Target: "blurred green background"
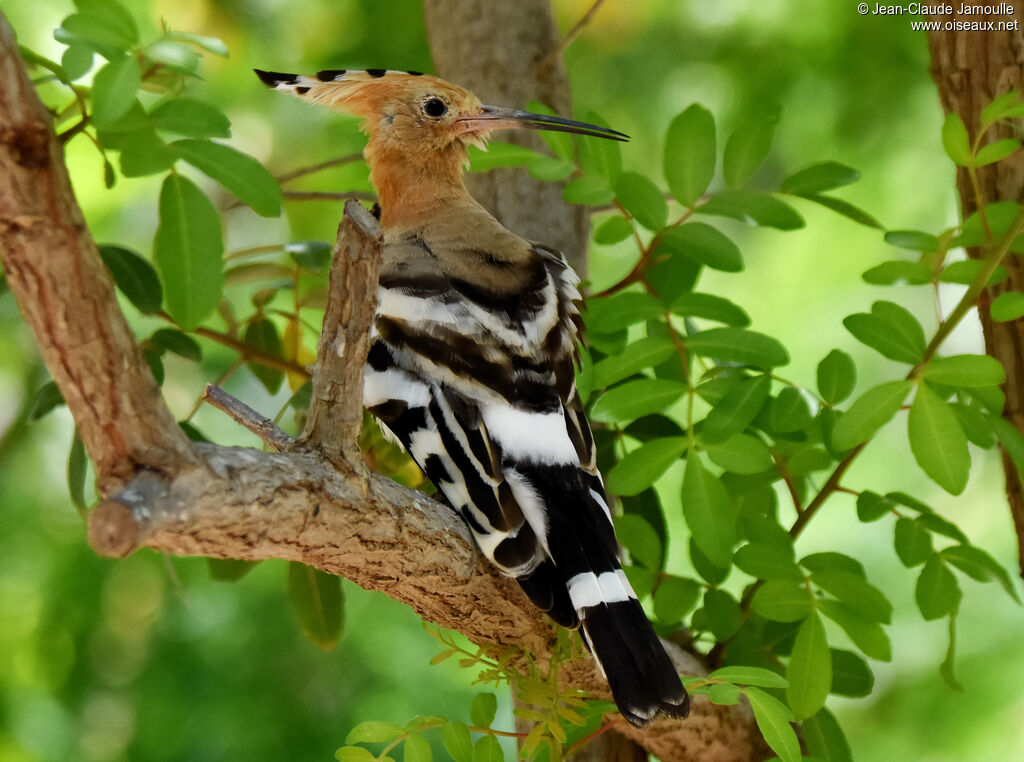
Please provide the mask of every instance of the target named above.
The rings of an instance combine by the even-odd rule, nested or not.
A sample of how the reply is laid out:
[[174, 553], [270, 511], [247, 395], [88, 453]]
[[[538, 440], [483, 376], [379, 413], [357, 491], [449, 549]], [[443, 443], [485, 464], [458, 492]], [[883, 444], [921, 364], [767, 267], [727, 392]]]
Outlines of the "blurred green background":
[[[233, 760], [330, 759], [349, 728], [365, 718], [403, 722], [419, 712], [466, 717], [473, 678], [451, 663], [427, 666], [437, 647], [411, 610], [345, 583], [347, 625], [339, 649], [325, 654], [302, 637], [288, 607], [285, 563], [267, 561], [235, 585], [211, 581], [203, 559], [169, 559], [147, 551], [122, 561], [99, 560], [86, 545], [83, 524], [67, 497], [63, 474], [73, 425], [64, 409], [28, 426], [18, 415], [47, 376], [9, 293], [0, 297], [0, 493], [0, 760]], [[929, 74], [926, 41], [905, 19], [858, 15], [852, 3], [636, 0], [606, 3], [566, 56], [578, 110], [595, 110], [634, 139], [624, 150], [625, 167], [659, 177], [661, 142], [669, 119], [695, 100], [708, 106], [718, 119], [720, 140], [754, 110], [782, 108], [776, 147], [759, 177], [765, 186], [809, 163], [831, 158], [861, 169], [863, 180], [842, 194], [893, 228], [941, 229], [956, 220], [953, 167], [940, 150], [941, 111]], [[873, 665], [877, 688], [868, 700], [831, 699], [859, 761], [1018, 759], [1024, 744], [1022, 615], [996, 586], [965, 583], [957, 666], [966, 692], [954, 693], [937, 677], [946, 639], [945, 622], [924, 623], [912, 605], [913, 579], [892, 553], [891, 523], [858, 524], [851, 499], [840, 494], [800, 540], [799, 553], [836, 548], [865, 560], [871, 579], [896, 603], [893, 662]], [[432, 70], [419, 1], [413, 0], [128, 0], [147, 39], [164, 19], [174, 28], [222, 38], [232, 51], [229, 59], [209, 58], [191, 94], [220, 103], [233, 121], [233, 143], [279, 172], [361, 149], [354, 122], [266, 92], [250, 68], [305, 71], [362, 66]], [[843, 331], [840, 319], [888, 292], [862, 283], [859, 273], [894, 255], [878, 232], [804, 203], [808, 228], [792, 233], [725, 225], [744, 251], [748, 269], [738, 275], [706, 275], [701, 290], [723, 292], [750, 312], [754, 328], [782, 338], [794, 359], [786, 376], [810, 386], [817, 362], [836, 344], [855, 355], [864, 380], [892, 369]], [[856, 463], [848, 482], [878, 490], [899, 489], [924, 497], [1013, 570], [1016, 551], [997, 458], [977, 451], [968, 490], [957, 500], [935, 490], [912, 462], [903, 433], [890, 426]], [[103, 189], [102, 162], [87, 140], [75, 139], [67, 151], [76, 189], [97, 241], [122, 243], [148, 254], [155, 226], [157, 178], [120, 181], [114, 190]], [[229, 214], [228, 249], [275, 241], [333, 238], [341, 208], [332, 202], [288, 203], [286, 217], [269, 221], [241, 208]], [[70, 0], [2, 0], [0, 4], [23, 43], [52, 58], [61, 54], [51, 32], [72, 9]], [[168, 368], [167, 400], [181, 418], [226, 357], [210, 344], [202, 368], [183, 362]], [[632, 266], [630, 248], [594, 247], [590, 276], [598, 290]], [[364, 166], [356, 164], [318, 175], [299, 187], [341, 190], [368, 189]], [[254, 445], [255, 441], [213, 410], [200, 410], [195, 423], [218, 442]], [[274, 400], [244, 372], [228, 388], [265, 412], [277, 410], [287, 395]], [[555, 0], [559, 25], [566, 30], [588, 9], [591, 0]], [[954, 335], [948, 351], [980, 351], [980, 327], [970, 322]], [[928, 328], [937, 321], [926, 289], [918, 289], [917, 313]], [[669, 571], [686, 571], [684, 544], [670, 549]], [[160, 325], [131, 311], [139, 335]], [[673, 470], [662, 484], [674, 491], [682, 474]], [[952, 286], [941, 302], [951, 307], [960, 292]], [[512, 724], [507, 702], [496, 725]]]

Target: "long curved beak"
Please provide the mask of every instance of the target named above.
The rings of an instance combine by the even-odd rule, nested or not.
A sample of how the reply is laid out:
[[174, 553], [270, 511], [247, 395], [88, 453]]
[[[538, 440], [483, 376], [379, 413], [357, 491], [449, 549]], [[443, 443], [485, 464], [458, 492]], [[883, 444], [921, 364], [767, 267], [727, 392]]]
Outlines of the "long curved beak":
[[484, 105], [478, 114], [457, 119], [462, 134], [491, 131], [501, 129], [531, 129], [566, 132], [615, 140], [625, 142], [630, 139], [628, 135], [609, 128], [582, 122], [524, 111]]

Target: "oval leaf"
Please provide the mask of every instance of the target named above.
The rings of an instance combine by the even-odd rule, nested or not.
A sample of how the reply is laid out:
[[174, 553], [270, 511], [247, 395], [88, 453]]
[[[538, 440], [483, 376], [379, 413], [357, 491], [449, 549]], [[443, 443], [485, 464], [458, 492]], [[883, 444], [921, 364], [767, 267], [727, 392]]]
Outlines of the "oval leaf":
[[92, 94], [93, 104], [92, 120], [96, 127], [102, 129], [115, 123], [128, 112], [135, 103], [137, 91], [141, 84], [141, 74], [138, 61], [134, 56], [125, 56], [108, 63], [96, 73], [93, 82]]
[[639, 224], [652, 231], [658, 231], [666, 225], [668, 217], [668, 206], [663, 193], [652, 181], [645, 176], [634, 172], [623, 172], [616, 182], [614, 188], [617, 199]]
[[847, 398], [853, 390], [856, 383], [856, 369], [853, 359], [846, 353], [838, 349], [833, 349], [819, 364], [817, 368], [817, 386], [823, 400], [830, 404], [837, 404]]
[[758, 727], [767, 743], [782, 762], [801, 762], [801, 753], [799, 741], [790, 723], [793, 714], [776, 698], [756, 687], [747, 687], [743, 692], [747, 697], [753, 710]]
[[958, 608], [962, 595], [961, 590], [955, 576], [943, 562], [940, 554], [932, 554], [924, 566], [916, 584], [915, 598], [924, 619], [933, 620], [946, 616]]
[[[339, 641], [344, 624], [342, 592], [340, 578], [297, 562], [289, 562], [289, 597], [304, 634], [324, 651], [333, 650]], [[394, 726], [398, 730], [390, 738], [401, 734], [401, 727]], [[346, 743], [354, 743], [351, 733]]]
[[117, 286], [142, 314], [153, 314], [159, 311], [163, 298], [162, 288], [156, 271], [150, 263], [138, 254], [128, 249], [117, 246], [104, 245], [99, 247], [100, 256], [110, 271]]
[[655, 483], [680, 457], [686, 449], [688, 440], [684, 437], [672, 437], [655, 439], [642, 445], [628, 454], [612, 468], [607, 477], [607, 490], [613, 494], [623, 496], [637, 495]]
[[855, 183], [860, 179], [860, 171], [833, 161], [825, 161], [811, 166], [792, 175], [784, 180], [781, 185], [781, 191], [798, 195], [817, 194], [823, 191]]
[[216, 308], [220, 301], [223, 284], [223, 248], [219, 215], [207, 196], [192, 181], [173, 173], [166, 178], [161, 189], [159, 205], [160, 221], [154, 241], [154, 255], [166, 287], [165, 296], [168, 311], [178, 324], [187, 330], [193, 329]]
[[686, 337], [686, 348], [701, 356], [742, 364], [764, 369], [769, 369], [789, 364], [789, 355], [785, 348], [774, 338], [754, 331], [735, 327], [712, 328]]
[[743, 268], [742, 254], [739, 249], [729, 238], [712, 226], [698, 222], [691, 222], [677, 227], [672, 227], [664, 232], [661, 246], [674, 253], [681, 253], [710, 268], [728, 272], [740, 272]]
[[890, 420], [901, 407], [913, 385], [911, 381], [895, 381], [882, 384], [869, 390], [856, 400], [850, 408], [840, 418], [833, 431], [833, 443], [837, 450], [847, 450], [869, 439], [879, 428]]
[[279, 216], [281, 212], [282, 194], [277, 180], [255, 159], [230, 147], [205, 140], [176, 140], [171, 146], [179, 156], [215, 180], [262, 216], [271, 217]]
[[731, 188], [739, 187], [754, 175], [763, 163], [769, 152], [778, 120], [778, 112], [768, 114], [761, 114], [745, 119], [727, 141], [723, 155], [723, 176], [727, 185]]
[[790, 684], [786, 691], [787, 701], [797, 721], [815, 715], [824, 704], [832, 684], [832, 661], [822, 620], [816, 612], [812, 612], [802, 623], [797, 633], [793, 647], [787, 672], [787, 678]]
[[908, 433], [911, 449], [918, 463], [928, 476], [950, 493], [956, 495], [961, 493], [967, 484], [971, 462], [966, 436], [958, 419], [951, 407], [925, 384], [920, 384], [908, 417]]
[[730, 496], [719, 478], [707, 470], [696, 453], [691, 453], [687, 458], [682, 490], [683, 513], [694, 540], [711, 562], [717, 566], [727, 568], [731, 565], [732, 549], [736, 542], [736, 529], [737, 513]]
[[714, 174], [716, 162], [716, 143], [714, 119], [710, 111], [695, 102], [671, 122], [667, 133], [663, 163], [664, 173], [670, 190], [677, 201], [684, 206], [692, 206], [698, 201], [709, 185]]
[[936, 384], [963, 387], [977, 387], [996, 386], [1005, 382], [1006, 378], [1004, 368], [997, 359], [988, 355], [958, 355], [933, 359], [923, 371], [923, 377]]
[[595, 421], [617, 423], [627, 423], [643, 416], [664, 411], [678, 400], [689, 390], [685, 383], [664, 379], [646, 379], [629, 382], [608, 391], [595, 402], [591, 411], [591, 419]]

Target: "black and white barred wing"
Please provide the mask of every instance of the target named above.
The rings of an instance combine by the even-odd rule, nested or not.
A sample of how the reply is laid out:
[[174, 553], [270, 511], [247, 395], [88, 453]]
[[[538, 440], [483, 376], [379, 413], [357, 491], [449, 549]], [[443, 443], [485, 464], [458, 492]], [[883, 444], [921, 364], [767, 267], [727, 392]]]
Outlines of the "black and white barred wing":
[[560, 257], [538, 249], [529, 286], [510, 297], [490, 288], [437, 273], [386, 272], [382, 275], [374, 342], [369, 356], [364, 393], [366, 405], [410, 453], [452, 507], [465, 518], [481, 549], [503, 572], [516, 578], [533, 601], [561, 625], [573, 627], [581, 623], [588, 643], [605, 672], [621, 710], [634, 722], [645, 723], [660, 709], [677, 715], [685, 709], [685, 693], [620, 567], [608, 502], [596, 465], [591, 433], [575, 390], [573, 364], [578, 326], [576, 279]]

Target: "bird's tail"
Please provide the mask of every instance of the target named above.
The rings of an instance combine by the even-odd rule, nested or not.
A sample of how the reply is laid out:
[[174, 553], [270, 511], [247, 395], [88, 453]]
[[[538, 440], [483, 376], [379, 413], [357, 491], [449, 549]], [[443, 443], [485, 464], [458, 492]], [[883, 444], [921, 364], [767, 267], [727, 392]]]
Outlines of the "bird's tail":
[[600, 479], [568, 467], [521, 467], [545, 503], [547, 525], [544, 532], [551, 564], [542, 564], [530, 579], [519, 579], [525, 591], [557, 620], [568, 627], [580, 623], [586, 644], [607, 679], [619, 711], [634, 725], [645, 726], [660, 713], [680, 719], [689, 713], [689, 699], [672, 662], [650, 624], [618, 560], [616, 542]]

